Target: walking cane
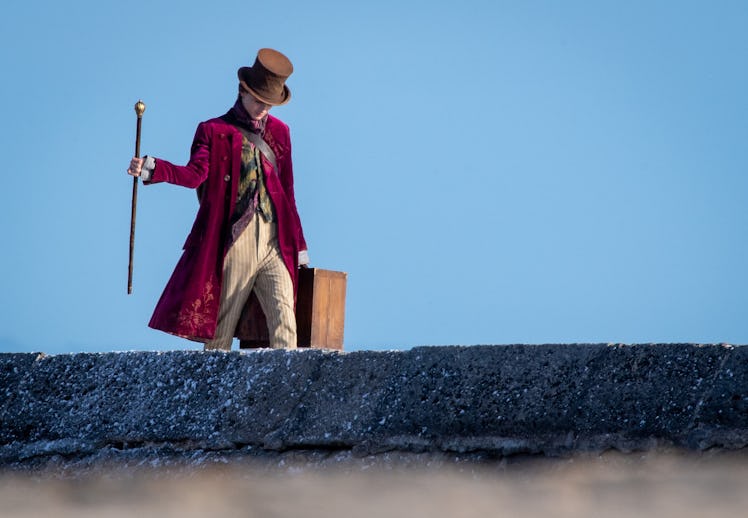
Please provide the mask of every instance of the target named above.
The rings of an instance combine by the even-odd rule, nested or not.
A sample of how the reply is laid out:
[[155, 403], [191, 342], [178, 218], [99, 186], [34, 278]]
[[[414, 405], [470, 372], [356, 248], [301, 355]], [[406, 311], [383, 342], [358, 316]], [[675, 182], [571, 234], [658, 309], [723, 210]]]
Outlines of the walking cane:
[[[133, 177], [131, 213], [130, 239], [129, 252], [128, 279], [128, 284], [127, 293], [132, 294], [133, 260], [135, 232], [138, 181], [138, 177]], [[140, 150], [141, 128], [142, 116], [146, 107], [142, 100], [139, 100], [134, 107], [137, 117], [135, 152], [135, 157], [140, 159]]]

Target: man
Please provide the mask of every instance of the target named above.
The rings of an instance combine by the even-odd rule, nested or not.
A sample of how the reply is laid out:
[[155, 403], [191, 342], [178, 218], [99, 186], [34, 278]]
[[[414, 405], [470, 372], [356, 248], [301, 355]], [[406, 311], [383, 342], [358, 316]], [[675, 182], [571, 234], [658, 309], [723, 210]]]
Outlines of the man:
[[245, 304], [259, 303], [261, 310], [246, 312], [266, 318], [271, 348], [296, 348], [296, 327], [294, 309], [298, 267], [308, 263], [307, 249], [295, 201], [289, 127], [268, 113], [271, 107], [288, 103], [291, 93], [285, 82], [294, 69], [286, 56], [274, 49], [260, 49], [252, 67], [242, 67], [238, 70], [239, 95], [235, 104], [225, 115], [199, 124], [193, 141], [189, 163], [182, 167], [154, 157], [132, 158], [127, 174], [140, 177], [145, 184], [165, 182], [197, 189], [200, 206], [180, 259], [156, 307], [149, 326], [183, 337], [204, 342], [205, 350], [230, 350], [235, 330]]

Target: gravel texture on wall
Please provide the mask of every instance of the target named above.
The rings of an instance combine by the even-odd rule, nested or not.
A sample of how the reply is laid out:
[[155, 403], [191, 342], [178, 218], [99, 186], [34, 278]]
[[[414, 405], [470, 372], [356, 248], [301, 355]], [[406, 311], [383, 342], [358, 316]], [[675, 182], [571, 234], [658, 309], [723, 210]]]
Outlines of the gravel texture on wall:
[[36, 353], [0, 354], [0, 466], [13, 467], [38, 464], [53, 459], [99, 458], [110, 461], [126, 457], [200, 459], [210, 456], [251, 455], [258, 458], [303, 453], [310, 458], [422, 455], [455, 455], [498, 458], [519, 454], [563, 455], [572, 451], [643, 450], [664, 446], [698, 450], [713, 448], [739, 449], [748, 445], [748, 348], [721, 344], [555, 344], [543, 345], [433, 346], [400, 351], [362, 351], [346, 353], [318, 350], [231, 352], [177, 351], [55, 355]]

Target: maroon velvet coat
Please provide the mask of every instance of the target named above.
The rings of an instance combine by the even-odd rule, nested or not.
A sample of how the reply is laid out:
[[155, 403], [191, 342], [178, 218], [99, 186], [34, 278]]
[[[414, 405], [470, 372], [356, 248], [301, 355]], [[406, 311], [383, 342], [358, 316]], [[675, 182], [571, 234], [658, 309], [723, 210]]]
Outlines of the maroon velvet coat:
[[[219, 117], [200, 123], [193, 141], [189, 163], [185, 166], [178, 166], [158, 158], [149, 183], [166, 182], [192, 188], [200, 187], [200, 206], [191, 231], [184, 245], [184, 252], [163, 292], [149, 323], [150, 327], [197, 341], [205, 341], [213, 338], [216, 330], [222, 283], [223, 261], [227, 251], [226, 244], [230, 229], [230, 217], [234, 211], [241, 168], [242, 133]], [[280, 252], [297, 291], [298, 251], [307, 249], [295, 201], [290, 136], [288, 126], [275, 117], [268, 115], [264, 138], [276, 154], [277, 172], [263, 155], [263, 165], [268, 193], [273, 203]]]

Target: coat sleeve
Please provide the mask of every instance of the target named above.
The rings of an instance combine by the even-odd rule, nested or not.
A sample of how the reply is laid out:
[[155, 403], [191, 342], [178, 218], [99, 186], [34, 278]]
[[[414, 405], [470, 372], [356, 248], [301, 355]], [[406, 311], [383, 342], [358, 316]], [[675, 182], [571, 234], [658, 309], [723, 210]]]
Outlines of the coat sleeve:
[[150, 179], [146, 184], [165, 182], [190, 188], [195, 188], [202, 184], [208, 176], [210, 157], [210, 131], [207, 124], [201, 123], [197, 129], [192, 143], [190, 159], [187, 165], [179, 166], [165, 160], [157, 158], [155, 162], [155, 168]]
[[280, 180], [286, 196], [292, 209], [298, 233], [296, 237], [298, 245], [300, 251], [307, 251], [307, 247], [295, 199], [294, 182], [292, 159], [290, 132], [286, 126], [285, 136], [287, 141], [284, 144], [286, 150], [283, 162], [279, 164], [280, 172]]

